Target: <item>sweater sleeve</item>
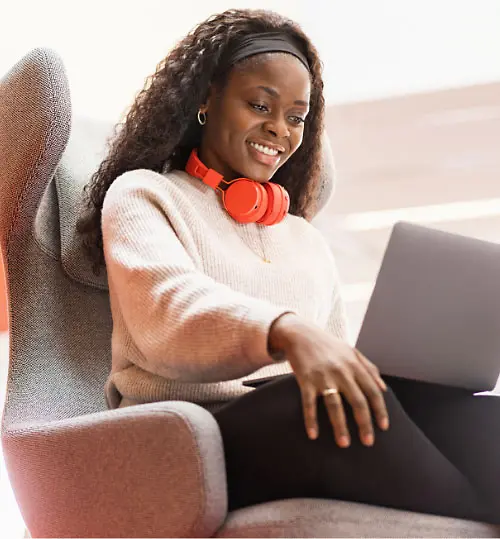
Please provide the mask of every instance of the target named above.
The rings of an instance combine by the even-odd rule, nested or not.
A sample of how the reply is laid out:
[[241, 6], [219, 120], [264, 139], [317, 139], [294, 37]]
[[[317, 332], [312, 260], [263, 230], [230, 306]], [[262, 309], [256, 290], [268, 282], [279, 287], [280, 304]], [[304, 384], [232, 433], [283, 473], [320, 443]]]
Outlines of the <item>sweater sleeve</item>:
[[268, 334], [272, 322], [288, 310], [236, 291], [200, 272], [176, 235], [167, 214], [165, 196], [155, 184], [130, 172], [117, 179], [107, 192], [102, 209], [102, 229], [104, 253], [109, 283], [113, 288], [115, 300], [132, 339], [142, 356], [141, 368], [158, 375], [185, 382], [215, 382], [243, 377], [273, 362], [268, 352]]
[[335, 281], [332, 296], [331, 308], [327, 323], [327, 331], [331, 333], [336, 337], [350, 343], [350, 335], [348, 319], [344, 301], [342, 295], [342, 285], [335, 262], [334, 263], [334, 277]]
[[338, 290], [334, 295], [332, 307], [327, 324], [327, 330], [338, 338], [350, 343], [349, 327], [347, 315], [344, 302]]

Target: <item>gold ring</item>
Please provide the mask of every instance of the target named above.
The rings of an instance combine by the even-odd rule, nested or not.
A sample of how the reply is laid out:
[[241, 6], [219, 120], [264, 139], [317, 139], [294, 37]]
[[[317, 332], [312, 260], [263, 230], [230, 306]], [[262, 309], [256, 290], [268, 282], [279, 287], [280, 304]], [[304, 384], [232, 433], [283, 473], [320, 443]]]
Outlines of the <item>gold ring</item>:
[[334, 388], [328, 388], [330, 389], [325, 389], [322, 393], [323, 396], [325, 397], [331, 395], [335, 395], [339, 393], [338, 389]]

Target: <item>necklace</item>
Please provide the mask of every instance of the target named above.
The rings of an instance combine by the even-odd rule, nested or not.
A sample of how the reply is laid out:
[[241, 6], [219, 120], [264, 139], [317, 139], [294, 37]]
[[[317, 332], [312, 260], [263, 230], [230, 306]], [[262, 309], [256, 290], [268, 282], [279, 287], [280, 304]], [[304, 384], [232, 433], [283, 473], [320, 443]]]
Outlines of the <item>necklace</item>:
[[270, 264], [271, 262], [267, 255], [266, 257], [266, 252], [264, 247], [264, 243], [262, 237], [262, 231], [261, 226], [257, 225], [258, 227], [259, 238], [262, 250], [263, 255], [262, 259], [265, 263]]
[[[272, 263], [269, 257], [267, 256], [262, 237], [262, 230], [261, 225], [256, 224], [259, 240], [261, 247], [262, 254], [257, 253], [254, 249], [250, 247], [248, 243], [241, 234], [237, 234], [241, 237], [240, 238], [250, 251], [261, 259], [264, 263], [268, 264]], [[242, 226], [248, 226], [247, 224]]]

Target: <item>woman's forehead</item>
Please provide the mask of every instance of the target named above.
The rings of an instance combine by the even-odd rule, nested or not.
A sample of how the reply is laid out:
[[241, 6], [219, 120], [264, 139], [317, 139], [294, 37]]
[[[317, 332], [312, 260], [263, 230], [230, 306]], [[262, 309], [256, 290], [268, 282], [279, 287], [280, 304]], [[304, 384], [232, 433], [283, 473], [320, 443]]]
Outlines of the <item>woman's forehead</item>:
[[286, 93], [297, 95], [296, 99], [308, 101], [310, 94], [311, 86], [309, 73], [303, 64], [292, 55], [284, 53], [271, 53], [269, 54], [261, 55], [251, 58], [241, 66], [239, 66], [232, 71], [227, 83], [234, 90], [238, 90], [262, 87], [269, 87], [277, 89], [280, 94]]

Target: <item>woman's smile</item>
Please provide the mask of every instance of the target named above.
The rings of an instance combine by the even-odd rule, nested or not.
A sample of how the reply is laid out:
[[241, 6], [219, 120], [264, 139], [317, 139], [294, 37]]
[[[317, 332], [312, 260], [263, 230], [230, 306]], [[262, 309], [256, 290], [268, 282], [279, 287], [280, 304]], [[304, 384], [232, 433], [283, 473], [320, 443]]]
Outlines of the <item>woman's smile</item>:
[[274, 168], [276, 168], [283, 152], [277, 149], [267, 145], [260, 144], [253, 142], [248, 142], [247, 144], [249, 151], [249, 156], [253, 159], [261, 164]]

